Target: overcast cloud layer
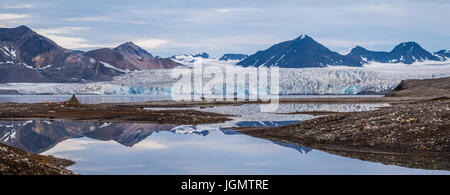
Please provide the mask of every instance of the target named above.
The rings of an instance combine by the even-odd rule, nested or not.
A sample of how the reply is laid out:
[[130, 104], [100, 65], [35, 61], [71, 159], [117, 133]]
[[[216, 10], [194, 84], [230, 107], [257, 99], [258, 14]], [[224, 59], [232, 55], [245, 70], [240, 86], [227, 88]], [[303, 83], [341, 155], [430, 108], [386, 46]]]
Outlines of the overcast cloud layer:
[[421, 1], [417, 0], [361, 0], [357, 1], [305, 0], [279, 0], [275, 1], [261, 0], [236, 1], [232, 0], [172, 0], [132, 1], [110, 0], [65, 0], [53, 1], [45, 0], [35, 1], [1, 0], [0, 5], [0, 27], [14, 27], [23, 24], [52, 39], [64, 47], [74, 49], [89, 49], [103, 47], [113, 47], [128, 41], [132, 41], [148, 50], [155, 55], [167, 56], [183, 53], [196, 53], [205, 51], [218, 58], [224, 53], [239, 53], [252, 54], [279, 42], [294, 39], [304, 32], [331, 49], [337, 51], [344, 50], [357, 45], [376, 50], [390, 50], [398, 43], [404, 41], [416, 41], [429, 51], [435, 51], [450, 47], [450, 1], [446, 0]]

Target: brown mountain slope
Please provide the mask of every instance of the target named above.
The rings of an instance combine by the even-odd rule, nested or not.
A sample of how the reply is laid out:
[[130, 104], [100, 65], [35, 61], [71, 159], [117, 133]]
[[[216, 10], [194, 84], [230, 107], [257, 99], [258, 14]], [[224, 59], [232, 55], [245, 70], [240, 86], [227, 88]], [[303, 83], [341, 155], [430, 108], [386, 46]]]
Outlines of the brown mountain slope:
[[90, 51], [84, 54], [99, 61], [105, 62], [117, 68], [124, 70], [138, 70], [161, 69], [171, 69], [177, 66], [177, 63], [168, 58], [157, 58], [153, 57], [150, 53], [131, 42], [127, 42], [113, 49], [105, 48]]
[[113, 77], [122, 74], [118, 71], [107, 67], [101, 63], [90, 57], [86, 56], [79, 52], [63, 48], [59, 46], [54, 42], [46, 37], [42, 36], [25, 26], [20, 26], [16, 28], [0, 28], [0, 68], [2, 71], [2, 75], [8, 75], [0, 80], [0, 83], [11, 82], [70, 82], [93, 81], [102, 81], [111, 80]]

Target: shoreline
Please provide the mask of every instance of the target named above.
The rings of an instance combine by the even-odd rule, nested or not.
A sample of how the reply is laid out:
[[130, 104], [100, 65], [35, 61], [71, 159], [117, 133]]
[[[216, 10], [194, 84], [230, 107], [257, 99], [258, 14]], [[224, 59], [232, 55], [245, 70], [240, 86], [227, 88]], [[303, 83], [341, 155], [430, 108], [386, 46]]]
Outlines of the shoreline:
[[[421, 123], [408, 125], [408, 123], [417, 121], [410, 119], [418, 112], [427, 111], [427, 115], [439, 114], [445, 117], [450, 117], [450, 100], [446, 98], [420, 97], [355, 97], [338, 98], [328, 97], [324, 98], [297, 98], [281, 99], [280, 104], [355, 104], [388, 103], [393, 105], [387, 107], [383, 107], [377, 110], [360, 112], [330, 112], [318, 111], [291, 113], [284, 114], [298, 114], [327, 115], [318, 118], [289, 125], [277, 127], [252, 127], [230, 128], [247, 135], [265, 139], [300, 145], [342, 156], [386, 164], [390, 164], [413, 168], [437, 170], [450, 170], [450, 120], [445, 121], [444, 128], [439, 129], [441, 137], [434, 135], [425, 135], [421, 137], [406, 137], [406, 141], [399, 139], [404, 135], [400, 134], [389, 135], [389, 131], [393, 128], [410, 127], [418, 127], [418, 124], [428, 124], [429, 120], [423, 115], [426, 120]], [[220, 123], [229, 120], [230, 116], [214, 113], [197, 111], [192, 109], [174, 110], [149, 110], [144, 108], [177, 108], [228, 106], [235, 106], [245, 104], [264, 104], [268, 102], [225, 101], [198, 101], [186, 102], [164, 101], [155, 101], [151, 102], [113, 103], [91, 104], [84, 104], [73, 106], [51, 103], [0, 103], [0, 121], [14, 121], [32, 119], [61, 119], [85, 121], [116, 122], [127, 122], [190, 125]], [[399, 121], [390, 121], [395, 115], [386, 119], [382, 116], [394, 113], [401, 115], [405, 113], [412, 114], [410, 118], [403, 118]], [[371, 139], [386, 136], [399, 140], [386, 144], [385, 140], [378, 141]], [[392, 128], [385, 131], [381, 128], [375, 127], [384, 121], [387, 125], [392, 124]], [[371, 134], [364, 131], [365, 129], [375, 132], [383, 132], [388, 134]], [[438, 113], [436, 109], [448, 108], [445, 113]], [[429, 131], [426, 127], [418, 131]], [[407, 141], [416, 138], [422, 140]], [[355, 130], [356, 134], [351, 133], [351, 129]], [[379, 118], [383, 120], [371, 120]]]
[[72, 171], [68, 170], [67, 167], [76, 163], [70, 160], [62, 159], [51, 156], [46, 156], [37, 154], [33, 154], [20, 149], [15, 148], [2, 143], [0, 143], [0, 175], [78, 175]]
[[[119, 122], [141, 122], [164, 123], [186, 125], [221, 123], [230, 120], [231, 116], [214, 113], [200, 111], [189, 108], [198, 107], [202, 108], [220, 106], [238, 106], [244, 104], [267, 104], [270, 102], [237, 100], [235, 101], [215, 101], [211, 100], [197, 101], [174, 101], [158, 101], [138, 102], [116, 103], [82, 104], [73, 106], [51, 102], [45, 103], [0, 103], [0, 121], [19, 121], [33, 119], [62, 119], [88, 121]], [[428, 97], [412, 97], [408, 98], [390, 97], [324, 97], [322, 98], [287, 98], [278, 100], [280, 104], [361, 104], [384, 103], [394, 104], [415, 102], [420, 101], [427, 101], [433, 98]], [[182, 110], [152, 110], [147, 108], [187, 108]], [[311, 114], [322, 114], [318, 112], [311, 112]], [[307, 113], [297, 113], [300, 114], [309, 114]]]
[[230, 120], [227, 115], [223, 115], [214, 113], [197, 111], [192, 109], [180, 110], [161, 110], [157, 111], [149, 110], [144, 110], [142, 105], [112, 104], [82, 104], [74, 106], [54, 103], [33, 103], [29, 104], [25, 103], [0, 103], [0, 121], [20, 121], [32, 119], [63, 119], [85, 121], [123, 122], [152, 123], [174, 123], [182, 125], [184, 124], [188, 125], [203, 124], [220, 123]]
[[[291, 143], [339, 155], [387, 164], [393, 164], [413, 168], [450, 170], [450, 100], [446, 98], [411, 103], [397, 104], [372, 111], [333, 114], [305, 121], [295, 124], [278, 127], [251, 127], [233, 128], [239, 132], [254, 137]], [[400, 159], [400, 163], [394, 159]], [[404, 160], [407, 155], [408, 160]]]

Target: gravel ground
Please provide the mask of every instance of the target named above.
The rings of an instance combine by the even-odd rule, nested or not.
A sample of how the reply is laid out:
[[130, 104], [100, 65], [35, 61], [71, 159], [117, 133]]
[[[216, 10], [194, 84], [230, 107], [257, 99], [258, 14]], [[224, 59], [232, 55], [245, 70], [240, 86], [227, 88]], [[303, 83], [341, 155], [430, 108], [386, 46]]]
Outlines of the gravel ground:
[[[361, 156], [369, 154], [379, 154], [387, 156], [392, 155], [404, 155], [427, 156], [431, 156], [430, 160], [439, 161], [438, 165], [421, 165], [433, 169], [433, 167], [440, 169], [450, 170], [450, 101], [447, 97], [439, 99], [416, 103], [398, 104], [373, 111], [350, 113], [344, 113], [336, 114], [301, 122], [296, 124], [279, 127], [265, 128], [243, 128], [237, 129], [242, 133], [257, 137], [288, 142], [334, 153]], [[387, 159], [381, 160], [373, 160], [390, 164], [396, 163], [388, 163]]]
[[22, 150], [5, 145], [0, 143], [0, 175], [73, 175], [76, 174], [71, 171], [64, 168], [74, 164], [74, 162], [69, 160], [61, 159], [50, 156], [45, 156], [34, 154], [29, 153]]

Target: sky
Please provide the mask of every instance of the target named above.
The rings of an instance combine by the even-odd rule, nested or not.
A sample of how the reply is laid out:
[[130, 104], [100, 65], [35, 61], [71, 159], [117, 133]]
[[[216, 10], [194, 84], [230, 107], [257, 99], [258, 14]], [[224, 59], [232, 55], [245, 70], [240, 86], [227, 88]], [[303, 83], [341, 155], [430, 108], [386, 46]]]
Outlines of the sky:
[[369, 49], [389, 51], [400, 42], [415, 41], [431, 52], [450, 48], [450, 0], [360, 0], [356, 1], [342, 0], [219, 0], [127, 0], [60, 0], [56, 1], [44, 0], [37, 1], [27, 0], [1, 0], [0, 5], [0, 27], [13, 27], [24, 25], [49, 38], [65, 48], [86, 50], [105, 47], [114, 47], [125, 42], [131, 41], [147, 50], [154, 55], [165, 57], [180, 54], [207, 52], [214, 57], [219, 57], [225, 53], [236, 53], [253, 54], [259, 50], [263, 50], [277, 43], [294, 39], [304, 33], [310, 36], [332, 50], [339, 52], [359, 45]]

